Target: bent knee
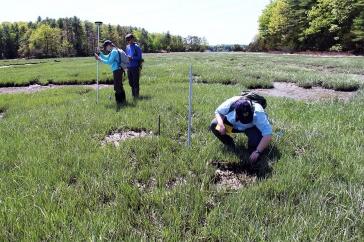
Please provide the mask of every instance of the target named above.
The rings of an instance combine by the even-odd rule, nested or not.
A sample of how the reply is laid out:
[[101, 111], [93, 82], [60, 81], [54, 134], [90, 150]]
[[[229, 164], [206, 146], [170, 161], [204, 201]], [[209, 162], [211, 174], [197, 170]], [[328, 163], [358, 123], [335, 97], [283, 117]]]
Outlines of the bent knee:
[[209, 127], [209, 130], [212, 131], [216, 130], [216, 128], [217, 124], [218, 124], [216, 119], [214, 119], [211, 123]]

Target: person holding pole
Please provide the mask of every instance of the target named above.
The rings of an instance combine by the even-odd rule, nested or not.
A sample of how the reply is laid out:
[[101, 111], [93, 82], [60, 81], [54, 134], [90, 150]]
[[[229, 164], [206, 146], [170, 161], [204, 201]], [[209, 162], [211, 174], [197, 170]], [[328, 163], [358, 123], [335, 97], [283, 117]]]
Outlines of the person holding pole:
[[128, 72], [129, 86], [130, 84], [132, 90], [132, 94], [134, 98], [138, 98], [139, 94], [140, 86], [139, 87], [140, 74], [142, 66], [143, 59], [142, 58], [142, 51], [140, 47], [135, 43], [135, 38], [133, 34], [127, 34], [125, 38], [128, 45], [127, 44], [126, 52], [128, 56], [129, 60], [129, 62], [127, 66], [128, 69], [127, 74]]
[[244, 133], [248, 138], [248, 150], [251, 162], [256, 162], [261, 156], [272, 140], [272, 127], [270, 123], [263, 107], [260, 103], [254, 101], [246, 97], [237, 96], [227, 100], [216, 109], [215, 114], [215, 118], [210, 125], [210, 129], [217, 138], [230, 149], [236, 151], [235, 143], [232, 137], [231, 138], [232, 133]]
[[123, 50], [117, 48], [110, 40], [106, 40], [103, 44], [104, 51], [110, 53], [106, 55], [100, 52], [100, 54], [95, 54], [96, 60], [100, 61], [106, 64], [110, 65], [113, 73], [114, 87], [115, 93], [115, 97], [118, 107], [126, 102], [126, 97], [125, 92], [123, 86], [123, 76], [129, 60], [127, 56]]

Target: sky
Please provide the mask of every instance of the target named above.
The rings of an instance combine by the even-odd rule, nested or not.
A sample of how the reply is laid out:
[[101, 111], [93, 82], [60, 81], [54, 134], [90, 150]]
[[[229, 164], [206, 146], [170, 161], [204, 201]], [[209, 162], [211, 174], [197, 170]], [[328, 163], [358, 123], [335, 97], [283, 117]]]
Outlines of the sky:
[[78, 16], [81, 20], [96, 21], [101, 21], [107, 24], [119, 24], [123, 26], [129, 26], [142, 27], [151, 32], [165, 32], [170, 31], [171, 34], [186, 36], [191, 35], [196, 35], [202, 37], [206, 37], [210, 45], [223, 44], [249, 44], [258, 32], [258, 19], [263, 9], [271, 0], [185, 0], [181, 1], [173, 0], [131, 0], [127, 1], [121, 0], [109, 0], [103, 1], [87, 0], [0, 0], [0, 6], [2, 10], [0, 16], [0, 22], [29, 21], [36, 21], [37, 16], [54, 18]]

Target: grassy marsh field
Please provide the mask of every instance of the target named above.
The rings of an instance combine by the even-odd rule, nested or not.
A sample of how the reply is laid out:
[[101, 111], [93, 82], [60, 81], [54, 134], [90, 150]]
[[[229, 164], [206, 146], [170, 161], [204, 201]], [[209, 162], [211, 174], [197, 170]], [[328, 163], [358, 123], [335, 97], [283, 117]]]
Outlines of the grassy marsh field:
[[[112, 88], [101, 89], [99, 105], [95, 104], [95, 90], [85, 87], [67, 87], [39, 92], [0, 95], [0, 192], [0, 241], [107, 241], [111, 240], [224, 241], [362, 241], [364, 237], [364, 131], [363, 92], [364, 58], [353, 57], [337, 58], [259, 54], [181, 54], [146, 55], [141, 84], [142, 100], [132, 101], [129, 87], [124, 83], [129, 101], [127, 105], [117, 112], [113, 101], [108, 98], [114, 94]], [[237, 190], [219, 189], [216, 185], [216, 171], [220, 166], [235, 171], [233, 167], [246, 162], [246, 157], [227, 152], [208, 130], [215, 108], [227, 98], [239, 94], [241, 89], [257, 87], [272, 87], [272, 83], [277, 81], [292, 82], [304, 87], [317, 86], [339, 90], [359, 90], [354, 98], [346, 102], [334, 100], [308, 102], [276, 97], [268, 97], [268, 113], [274, 128], [274, 140], [265, 159], [270, 165], [255, 172], [243, 170], [250, 177], [258, 177], [255, 181]], [[95, 62], [91, 57], [73, 59], [0, 61], [0, 86], [58, 83], [93, 83], [95, 78]], [[157, 119], [161, 114], [161, 135], [125, 141], [118, 146], [101, 144], [105, 136], [116, 130], [143, 129], [157, 133]], [[195, 82], [194, 86], [193, 141], [191, 150], [186, 147], [188, 91], [188, 66], [193, 63]], [[102, 65], [102, 83], [109, 83], [111, 76], [109, 68]], [[238, 135], [239, 145], [244, 146], [247, 138]]]

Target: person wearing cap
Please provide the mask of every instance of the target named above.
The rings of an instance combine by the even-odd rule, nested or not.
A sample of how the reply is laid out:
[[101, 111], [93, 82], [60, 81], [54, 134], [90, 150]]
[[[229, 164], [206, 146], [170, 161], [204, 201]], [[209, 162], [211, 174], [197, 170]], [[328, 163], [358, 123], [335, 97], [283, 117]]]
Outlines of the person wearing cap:
[[236, 149], [234, 139], [230, 136], [234, 133], [244, 133], [248, 138], [248, 149], [250, 156], [250, 161], [253, 162], [257, 161], [272, 140], [272, 127], [264, 110], [261, 105], [241, 96], [237, 96], [227, 100], [218, 107], [215, 112], [216, 118], [211, 122], [210, 129], [215, 136], [225, 145], [234, 150]]
[[132, 94], [134, 98], [138, 98], [139, 96], [139, 92], [140, 88], [139, 84], [141, 67], [142, 59], [142, 51], [140, 47], [135, 43], [135, 38], [133, 34], [127, 34], [125, 38], [127, 43], [126, 52], [127, 56], [128, 54], [129, 62], [127, 67], [128, 71], [127, 72], [129, 81], [129, 85], [130, 85], [132, 90]]
[[113, 73], [113, 77], [115, 94], [115, 98], [118, 105], [121, 105], [125, 103], [126, 99], [125, 93], [122, 82], [123, 82], [123, 74], [127, 66], [128, 61], [128, 57], [126, 56], [125, 52], [117, 48], [110, 40], [106, 40], [103, 44], [104, 51], [110, 53], [106, 55], [100, 52], [100, 54], [95, 54], [95, 58], [100, 61], [106, 64], [110, 65]]

